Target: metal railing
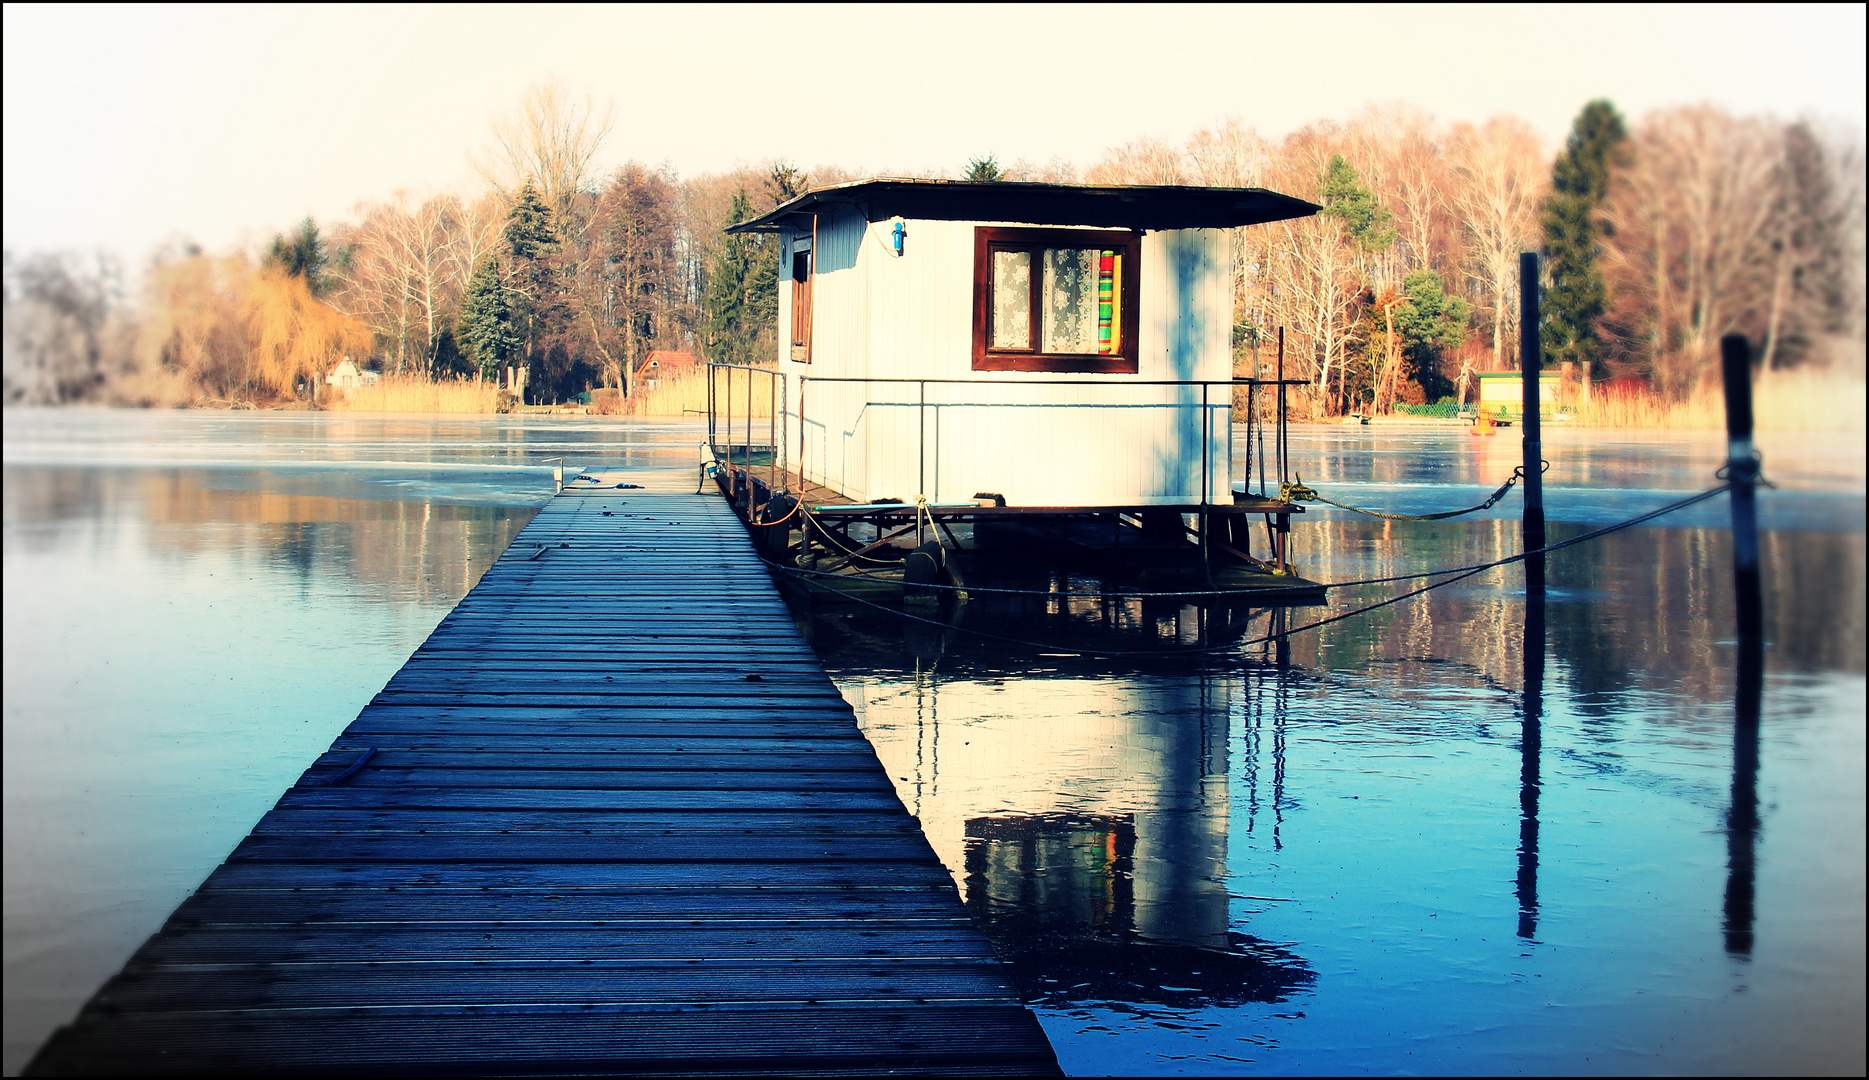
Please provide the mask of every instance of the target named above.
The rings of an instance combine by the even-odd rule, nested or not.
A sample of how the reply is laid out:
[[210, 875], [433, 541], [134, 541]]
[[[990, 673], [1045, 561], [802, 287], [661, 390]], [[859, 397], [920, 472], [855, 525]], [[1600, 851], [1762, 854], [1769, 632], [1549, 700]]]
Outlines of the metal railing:
[[[752, 466], [755, 376], [767, 378], [767, 421], [768, 491], [789, 491], [787, 448], [789, 433], [787, 415], [787, 387], [783, 372], [775, 368], [708, 362], [707, 367], [708, 445], [715, 458], [732, 466], [734, 447], [739, 446], [743, 458], [737, 467], [750, 474]], [[745, 412], [740, 418], [744, 424], [744, 441], [735, 445], [734, 372], [745, 372]]]
[[[1212, 388], [1245, 386], [1254, 389], [1249, 402], [1257, 398], [1259, 389], [1272, 386], [1279, 389], [1276, 417], [1279, 472], [1282, 478], [1287, 472], [1284, 458], [1286, 414], [1284, 385], [1306, 385], [1306, 380], [1286, 380], [1239, 377], [1215, 380], [1010, 379], [992, 378], [849, 377], [804, 375], [800, 377], [800, 427], [804, 427], [805, 384], [916, 384], [917, 400], [911, 403], [917, 408], [918, 444], [917, 483], [920, 494], [927, 491], [927, 445], [926, 416], [929, 406], [927, 391], [928, 385], [987, 385], [1001, 390], [1031, 386], [1095, 386], [1109, 388], [1150, 387], [1200, 387], [1202, 426], [1202, 505], [1212, 502]], [[1252, 439], [1256, 425], [1264, 424], [1256, 407], [1249, 404], [1247, 422], [1247, 459], [1244, 472], [1249, 479], [1253, 458]], [[932, 402], [934, 409], [971, 406], [992, 407], [1000, 402]], [[1171, 407], [1195, 408], [1194, 402], [1160, 404]], [[1230, 426], [1227, 451], [1230, 465], [1232, 443]], [[1232, 401], [1230, 392], [1225, 404], [1231, 414]]]
[[[1003, 390], [1032, 386], [1091, 386], [1119, 389], [1134, 387], [1199, 387], [1199, 406], [1192, 402], [1145, 403], [1150, 406], [1200, 408], [1202, 443], [1201, 504], [1213, 503], [1213, 387], [1229, 387], [1225, 404], [1230, 414], [1227, 447], [1229, 468], [1232, 454], [1231, 388], [1249, 387], [1245, 420], [1246, 456], [1242, 473], [1249, 487], [1255, 460], [1261, 465], [1261, 491], [1266, 489], [1264, 431], [1267, 420], [1259, 398], [1265, 389], [1277, 389], [1272, 421], [1275, 429], [1274, 452], [1280, 482], [1288, 477], [1286, 428], [1287, 416], [1285, 386], [1308, 385], [1308, 380], [1237, 377], [1210, 380], [1040, 379], [826, 376], [800, 375], [799, 416], [802, 439], [806, 425], [805, 406], [807, 384], [914, 384], [918, 394], [912, 404], [917, 412], [917, 494], [927, 493], [928, 454], [927, 415], [928, 408], [991, 407], [1002, 402], [928, 401], [928, 386], [979, 385]], [[709, 362], [708, 367], [708, 444], [716, 459], [751, 474], [753, 468], [756, 381], [766, 378], [768, 491], [789, 491], [789, 406], [786, 373], [777, 368]], [[739, 391], [736, 372], [745, 372], [744, 391]]]

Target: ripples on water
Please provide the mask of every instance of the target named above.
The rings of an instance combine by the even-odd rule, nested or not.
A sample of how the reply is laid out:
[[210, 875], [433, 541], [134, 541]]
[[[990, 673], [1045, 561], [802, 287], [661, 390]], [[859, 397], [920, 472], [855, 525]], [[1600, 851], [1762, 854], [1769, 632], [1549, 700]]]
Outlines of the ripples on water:
[[[1071, 1072], [1861, 1072], [1863, 1000], [1863, 507], [1861, 442], [1768, 440], [1765, 549], [1770, 634], [1750, 952], [1726, 934], [1733, 763], [1731, 610], [1723, 506], [1564, 552], [1552, 560], [1536, 743], [1525, 732], [1524, 606], [1516, 570], [1504, 570], [1292, 639], [1286, 665], [1268, 647], [1217, 656], [1081, 656], [985, 641], [968, 630], [1104, 651], [1158, 650], [1211, 639], [1213, 615], [1156, 601], [1098, 599], [1079, 578], [1042, 579], [1048, 597], [976, 599], [940, 628], [860, 608], [822, 606], [800, 618], [974, 914], [1008, 959]], [[690, 463], [697, 425], [573, 420], [9, 411], [6, 418], [6, 1022], [9, 1071], [150, 933], [392, 673], [550, 493], [547, 458], [648, 468]], [[1306, 481], [1349, 503], [1418, 512], [1474, 502], [1516, 464], [1517, 443], [1426, 428], [1300, 431], [1292, 450]], [[1705, 486], [1722, 448], [1714, 436], [1600, 439], [1547, 432], [1554, 540]], [[1302, 518], [1296, 533], [1308, 577], [1343, 580], [1493, 558], [1516, 547], [1515, 499], [1475, 522], [1385, 525], [1327, 510]], [[1335, 610], [1388, 595], [1366, 588], [1332, 598]]]

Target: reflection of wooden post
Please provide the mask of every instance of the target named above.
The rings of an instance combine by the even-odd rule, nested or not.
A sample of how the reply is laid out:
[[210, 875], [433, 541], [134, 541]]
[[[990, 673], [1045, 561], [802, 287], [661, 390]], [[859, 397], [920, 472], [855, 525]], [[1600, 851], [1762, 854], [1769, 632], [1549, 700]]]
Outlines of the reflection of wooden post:
[[1519, 910], [1518, 935], [1529, 940], [1535, 937], [1539, 910], [1538, 883], [1541, 775], [1542, 684], [1546, 635], [1545, 622], [1545, 600], [1542, 592], [1528, 593], [1525, 602], [1521, 747], [1520, 830], [1516, 892]]

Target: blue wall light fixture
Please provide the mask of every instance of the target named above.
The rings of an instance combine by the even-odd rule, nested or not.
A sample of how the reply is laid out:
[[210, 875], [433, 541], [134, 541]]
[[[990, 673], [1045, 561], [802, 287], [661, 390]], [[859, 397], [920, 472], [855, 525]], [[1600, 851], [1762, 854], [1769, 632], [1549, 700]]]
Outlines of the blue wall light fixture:
[[899, 257], [903, 255], [906, 230], [904, 222], [898, 218], [893, 227], [893, 245], [895, 255]]

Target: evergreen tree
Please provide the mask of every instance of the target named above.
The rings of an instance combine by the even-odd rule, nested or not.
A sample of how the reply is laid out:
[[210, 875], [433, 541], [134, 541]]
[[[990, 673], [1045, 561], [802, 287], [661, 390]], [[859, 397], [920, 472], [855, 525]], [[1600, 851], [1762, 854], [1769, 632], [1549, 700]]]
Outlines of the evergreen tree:
[[1618, 165], [1626, 135], [1624, 120], [1610, 102], [1601, 98], [1585, 105], [1553, 166], [1552, 189], [1540, 216], [1549, 282], [1541, 302], [1542, 324], [1540, 334], [1545, 364], [1566, 361], [1593, 361], [1600, 348], [1596, 325], [1606, 306], [1607, 290], [1599, 264], [1603, 228], [1597, 214], [1608, 193], [1613, 169]]
[[303, 279], [313, 295], [321, 295], [330, 285], [328, 271], [333, 260], [333, 256], [313, 218], [308, 216], [289, 234], [275, 234], [267, 258], [269, 263], [283, 270], [288, 276]]
[[1320, 182], [1320, 199], [1324, 207], [1320, 214], [1340, 219], [1351, 237], [1368, 252], [1381, 252], [1391, 246], [1396, 238], [1390, 211], [1380, 206], [1373, 192], [1364, 185], [1356, 169], [1341, 155], [1332, 155]]
[[990, 153], [981, 157], [971, 159], [968, 163], [966, 172], [962, 179], [966, 181], [979, 182], [991, 182], [1004, 180], [1006, 176], [1005, 170], [997, 162], [995, 155]]
[[550, 208], [543, 201], [532, 180], [528, 177], [510, 210], [502, 233], [515, 262], [535, 260], [551, 252], [557, 246]]
[[529, 177], [510, 208], [502, 234], [511, 260], [511, 283], [507, 299], [523, 362], [530, 363], [540, 347], [559, 305], [552, 258], [559, 246], [551, 212]]
[[1395, 308], [1394, 321], [1409, 375], [1423, 390], [1423, 400], [1433, 400], [1451, 393], [1453, 385], [1441, 367], [1441, 360], [1446, 350], [1457, 349], [1465, 339], [1470, 315], [1469, 305], [1462, 299], [1447, 295], [1439, 273], [1422, 269], [1407, 275], [1403, 282], [1403, 294], [1408, 300]]
[[[703, 329], [711, 361], [741, 364], [761, 362], [771, 358], [773, 342], [764, 332], [776, 328], [777, 282], [777, 261], [768, 257], [767, 248], [776, 246], [760, 234], [727, 234], [708, 268]], [[734, 225], [753, 217], [750, 201], [743, 189], [735, 193], [727, 225]]]
[[510, 291], [501, 277], [495, 260], [489, 256], [478, 265], [463, 294], [457, 339], [464, 353], [485, 378], [498, 380], [501, 368], [520, 353], [521, 341], [514, 325]]
[[809, 190], [809, 177], [799, 171], [787, 162], [773, 166], [768, 179], [768, 192], [773, 201], [775, 207], [791, 200]]

